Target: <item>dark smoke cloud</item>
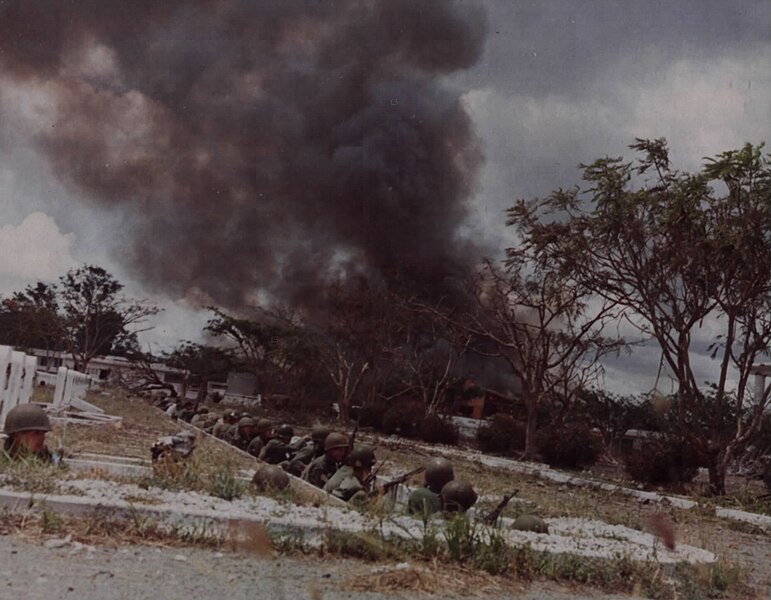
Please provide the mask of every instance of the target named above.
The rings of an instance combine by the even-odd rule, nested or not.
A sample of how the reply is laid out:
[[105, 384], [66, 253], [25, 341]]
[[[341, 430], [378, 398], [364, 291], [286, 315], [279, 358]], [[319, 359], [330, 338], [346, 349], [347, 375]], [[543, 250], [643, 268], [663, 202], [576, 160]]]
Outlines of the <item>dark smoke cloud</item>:
[[82, 0], [71, 2], [0, 2], [0, 73], [4, 77], [45, 90], [54, 104], [53, 121], [40, 127], [37, 142], [61, 180], [101, 207], [118, 207], [127, 214], [128, 243], [117, 249], [123, 260], [148, 286], [179, 296], [195, 286], [221, 304], [237, 307], [259, 288], [290, 302], [307, 302], [334, 273], [361, 272], [387, 282], [396, 278], [433, 287], [476, 260], [481, 250], [457, 239], [480, 160], [472, 127], [455, 91], [441, 81], [446, 76], [473, 65], [481, 53], [485, 31], [484, 16], [477, 6], [446, 0], [254, 1], [204, 0], [171, 3], [139, 0], [124, 3]]

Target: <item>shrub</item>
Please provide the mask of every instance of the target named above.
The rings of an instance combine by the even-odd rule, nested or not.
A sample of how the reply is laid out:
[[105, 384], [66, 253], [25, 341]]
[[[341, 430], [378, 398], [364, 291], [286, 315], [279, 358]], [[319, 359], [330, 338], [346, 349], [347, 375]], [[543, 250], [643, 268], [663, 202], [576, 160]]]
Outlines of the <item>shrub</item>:
[[382, 424], [382, 430], [388, 434], [397, 434], [405, 437], [412, 438], [417, 437], [419, 426], [424, 417], [424, 409], [417, 405], [401, 403], [391, 406], [385, 413]]
[[699, 453], [692, 447], [674, 436], [667, 436], [646, 443], [642, 449], [629, 451], [624, 458], [625, 468], [628, 475], [635, 481], [646, 484], [659, 485], [667, 485], [685, 483], [692, 481], [698, 473], [698, 467], [703, 461]]
[[513, 455], [525, 448], [525, 431], [523, 425], [507, 415], [495, 415], [491, 421], [478, 429], [476, 437], [478, 446], [481, 451], [506, 455]]
[[537, 446], [546, 463], [551, 467], [555, 467], [581, 470], [595, 463], [599, 457], [602, 450], [601, 442], [586, 424], [567, 424], [561, 426], [542, 429], [537, 435]]
[[383, 420], [388, 407], [387, 403], [381, 402], [369, 402], [358, 409], [359, 413], [356, 417], [360, 426], [365, 427], [372, 427], [381, 431], [383, 427]]
[[436, 415], [432, 414], [423, 419], [420, 423], [418, 431], [418, 436], [423, 440], [430, 443], [438, 443], [450, 445], [457, 445], [459, 438], [459, 433], [458, 429], [449, 419]]

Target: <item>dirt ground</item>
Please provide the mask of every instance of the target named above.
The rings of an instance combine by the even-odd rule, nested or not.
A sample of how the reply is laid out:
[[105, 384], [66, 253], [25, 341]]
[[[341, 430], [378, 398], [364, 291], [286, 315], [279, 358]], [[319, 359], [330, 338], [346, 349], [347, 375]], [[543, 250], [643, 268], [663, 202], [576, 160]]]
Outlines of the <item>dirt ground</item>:
[[[328, 560], [283, 557], [263, 558], [250, 555], [191, 548], [164, 548], [134, 545], [74, 549], [68, 546], [54, 548], [13, 536], [0, 536], [0, 555], [4, 556], [0, 569], [0, 600], [178, 600], [227, 598], [231, 600], [315, 600], [353, 598], [368, 600], [415, 597], [416, 593], [410, 583], [421, 576], [408, 568], [395, 571], [406, 583], [396, 591], [382, 585], [385, 572], [379, 566], [352, 560]], [[622, 600], [631, 596], [584, 594], [571, 588], [536, 583], [527, 590], [520, 588], [490, 590], [490, 597], [526, 600], [589, 600], [593, 599]], [[465, 589], [440, 591], [433, 597], [451, 599], [470, 597]], [[384, 587], [381, 591], [366, 591], [367, 585]]]

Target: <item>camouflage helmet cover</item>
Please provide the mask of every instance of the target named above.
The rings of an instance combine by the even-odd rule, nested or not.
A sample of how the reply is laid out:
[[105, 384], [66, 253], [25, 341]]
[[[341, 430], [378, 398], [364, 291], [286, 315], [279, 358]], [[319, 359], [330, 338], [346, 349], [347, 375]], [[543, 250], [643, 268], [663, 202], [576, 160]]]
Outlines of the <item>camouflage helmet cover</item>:
[[324, 450], [327, 451], [337, 448], [348, 448], [349, 444], [349, 441], [347, 436], [341, 433], [335, 432], [330, 432], [326, 437], [324, 441]]
[[262, 491], [272, 490], [283, 490], [290, 486], [290, 480], [288, 474], [281, 468], [276, 465], [265, 465], [258, 470], [253, 477], [252, 482], [256, 488]]
[[368, 446], [359, 446], [351, 452], [348, 458], [349, 465], [356, 469], [371, 469], [376, 461], [374, 450]]
[[446, 483], [454, 479], [454, 473], [452, 465], [449, 460], [442, 458], [434, 458], [426, 465], [425, 476], [425, 480], [426, 486], [436, 492], [440, 492]]
[[458, 480], [453, 480], [444, 485], [441, 491], [441, 496], [443, 507], [446, 512], [465, 512], [476, 503], [478, 496], [471, 485], [467, 482]]
[[51, 431], [50, 421], [44, 409], [40, 405], [34, 404], [22, 404], [16, 406], [8, 412], [5, 422], [4, 431], [6, 434], [10, 434], [28, 431]]

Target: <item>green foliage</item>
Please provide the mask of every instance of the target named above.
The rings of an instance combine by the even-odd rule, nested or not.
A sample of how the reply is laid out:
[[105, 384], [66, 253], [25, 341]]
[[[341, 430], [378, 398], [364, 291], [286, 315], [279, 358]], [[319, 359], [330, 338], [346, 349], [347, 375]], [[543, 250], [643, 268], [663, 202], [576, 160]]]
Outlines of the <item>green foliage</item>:
[[95, 355], [124, 355], [138, 351], [136, 335], [131, 329], [149, 316], [157, 313], [158, 309], [147, 301], [127, 299], [120, 295], [124, 286], [104, 269], [94, 265], [85, 265], [69, 271], [55, 284], [39, 282], [15, 293], [0, 306], [0, 341], [16, 346], [41, 348], [51, 350], [66, 350], [73, 353], [81, 371]]
[[372, 427], [378, 430], [382, 430], [384, 417], [389, 407], [389, 405], [386, 401], [369, 401], [360, 408], [357, 417], [359, 425], [363, 427]]
[[476, 438], [479, 449], [484, 452], [500, 454], [507, 456], [512, 456], [525, 449], [525, 431], [523, 425], [507, 415], [495, 415], [491, 421], [481, 426], [477, 431]]
[[643, 449], [629, 451], [624, 458], [624, 463], [627, 474], [635, 481], [646, 484], [667, 486], [686, 483], [692, 481], [698, 473], [699, 466], [705, 462], [705, 458], [697, 452], [693, 446], [681, 438], [670, 435], [664, 435], [660, 438], [652, 439], [645, 442]]
[[49, 510], [44, 506], [41, 515], [41, 524], [42, 532], [47, 534], [54, 533], [60, 533], [63, 529], [64, 523], [62, 517], [56, 513]]
[[245, 484], [230, 472], [226, 471], [220, 471], [215, 474], [210, 484], [208, 491], [211, 495], [230, 501], [240, 497], [244, 494], [246, 488]]
[[573, 423], [555, 427], [543, 428], [538, 435], [538, 448], [548, 466], [580, 470], [592, 465], [596, 462], [602, 451], [602, 442], [587, 425], [580, 423]]
[[[771, 344], [771, 236], [771, 158], [758, 146], [749, 145], [708, 158], [702, 171], [691, 174], [672, 169], [665, 139], [635, 140], [631, 147], [641, 155], [636, 162], [626, 162], [621, 158], [604, 158], [582, 167], [585, 187], [557, 191], [547, 198], [530, 202], [521, 201], [509, 210], [509, 223], [515, 225], [524, 245], [541, 264], [550, 264], [576, 285], [624, 310], [643, 336], [657, 340], [665, 363], [678, 378], [677, 434], [702, 447], [713, 445], [711, 479], [714, 492], [725, 493], [725, 467], [719, 459], [721, 454], [739, 452], [745, 441], [736, 424], [744, 420], [742, 429], [756, 427], [763, 410], [740, 414], [731, 422], [729, 412], [750, 405], [750, 370]], [[704, 334], [703, 320], [711, 322], [709, 350], [716, 362], [717, 384], [712, 390], [703, 389], [692, 369], [693, 341]], [[728, 394], [729, 388], [737, 389], [738, 395]], [[768, 398], [756, 399], [763, 406]]]

